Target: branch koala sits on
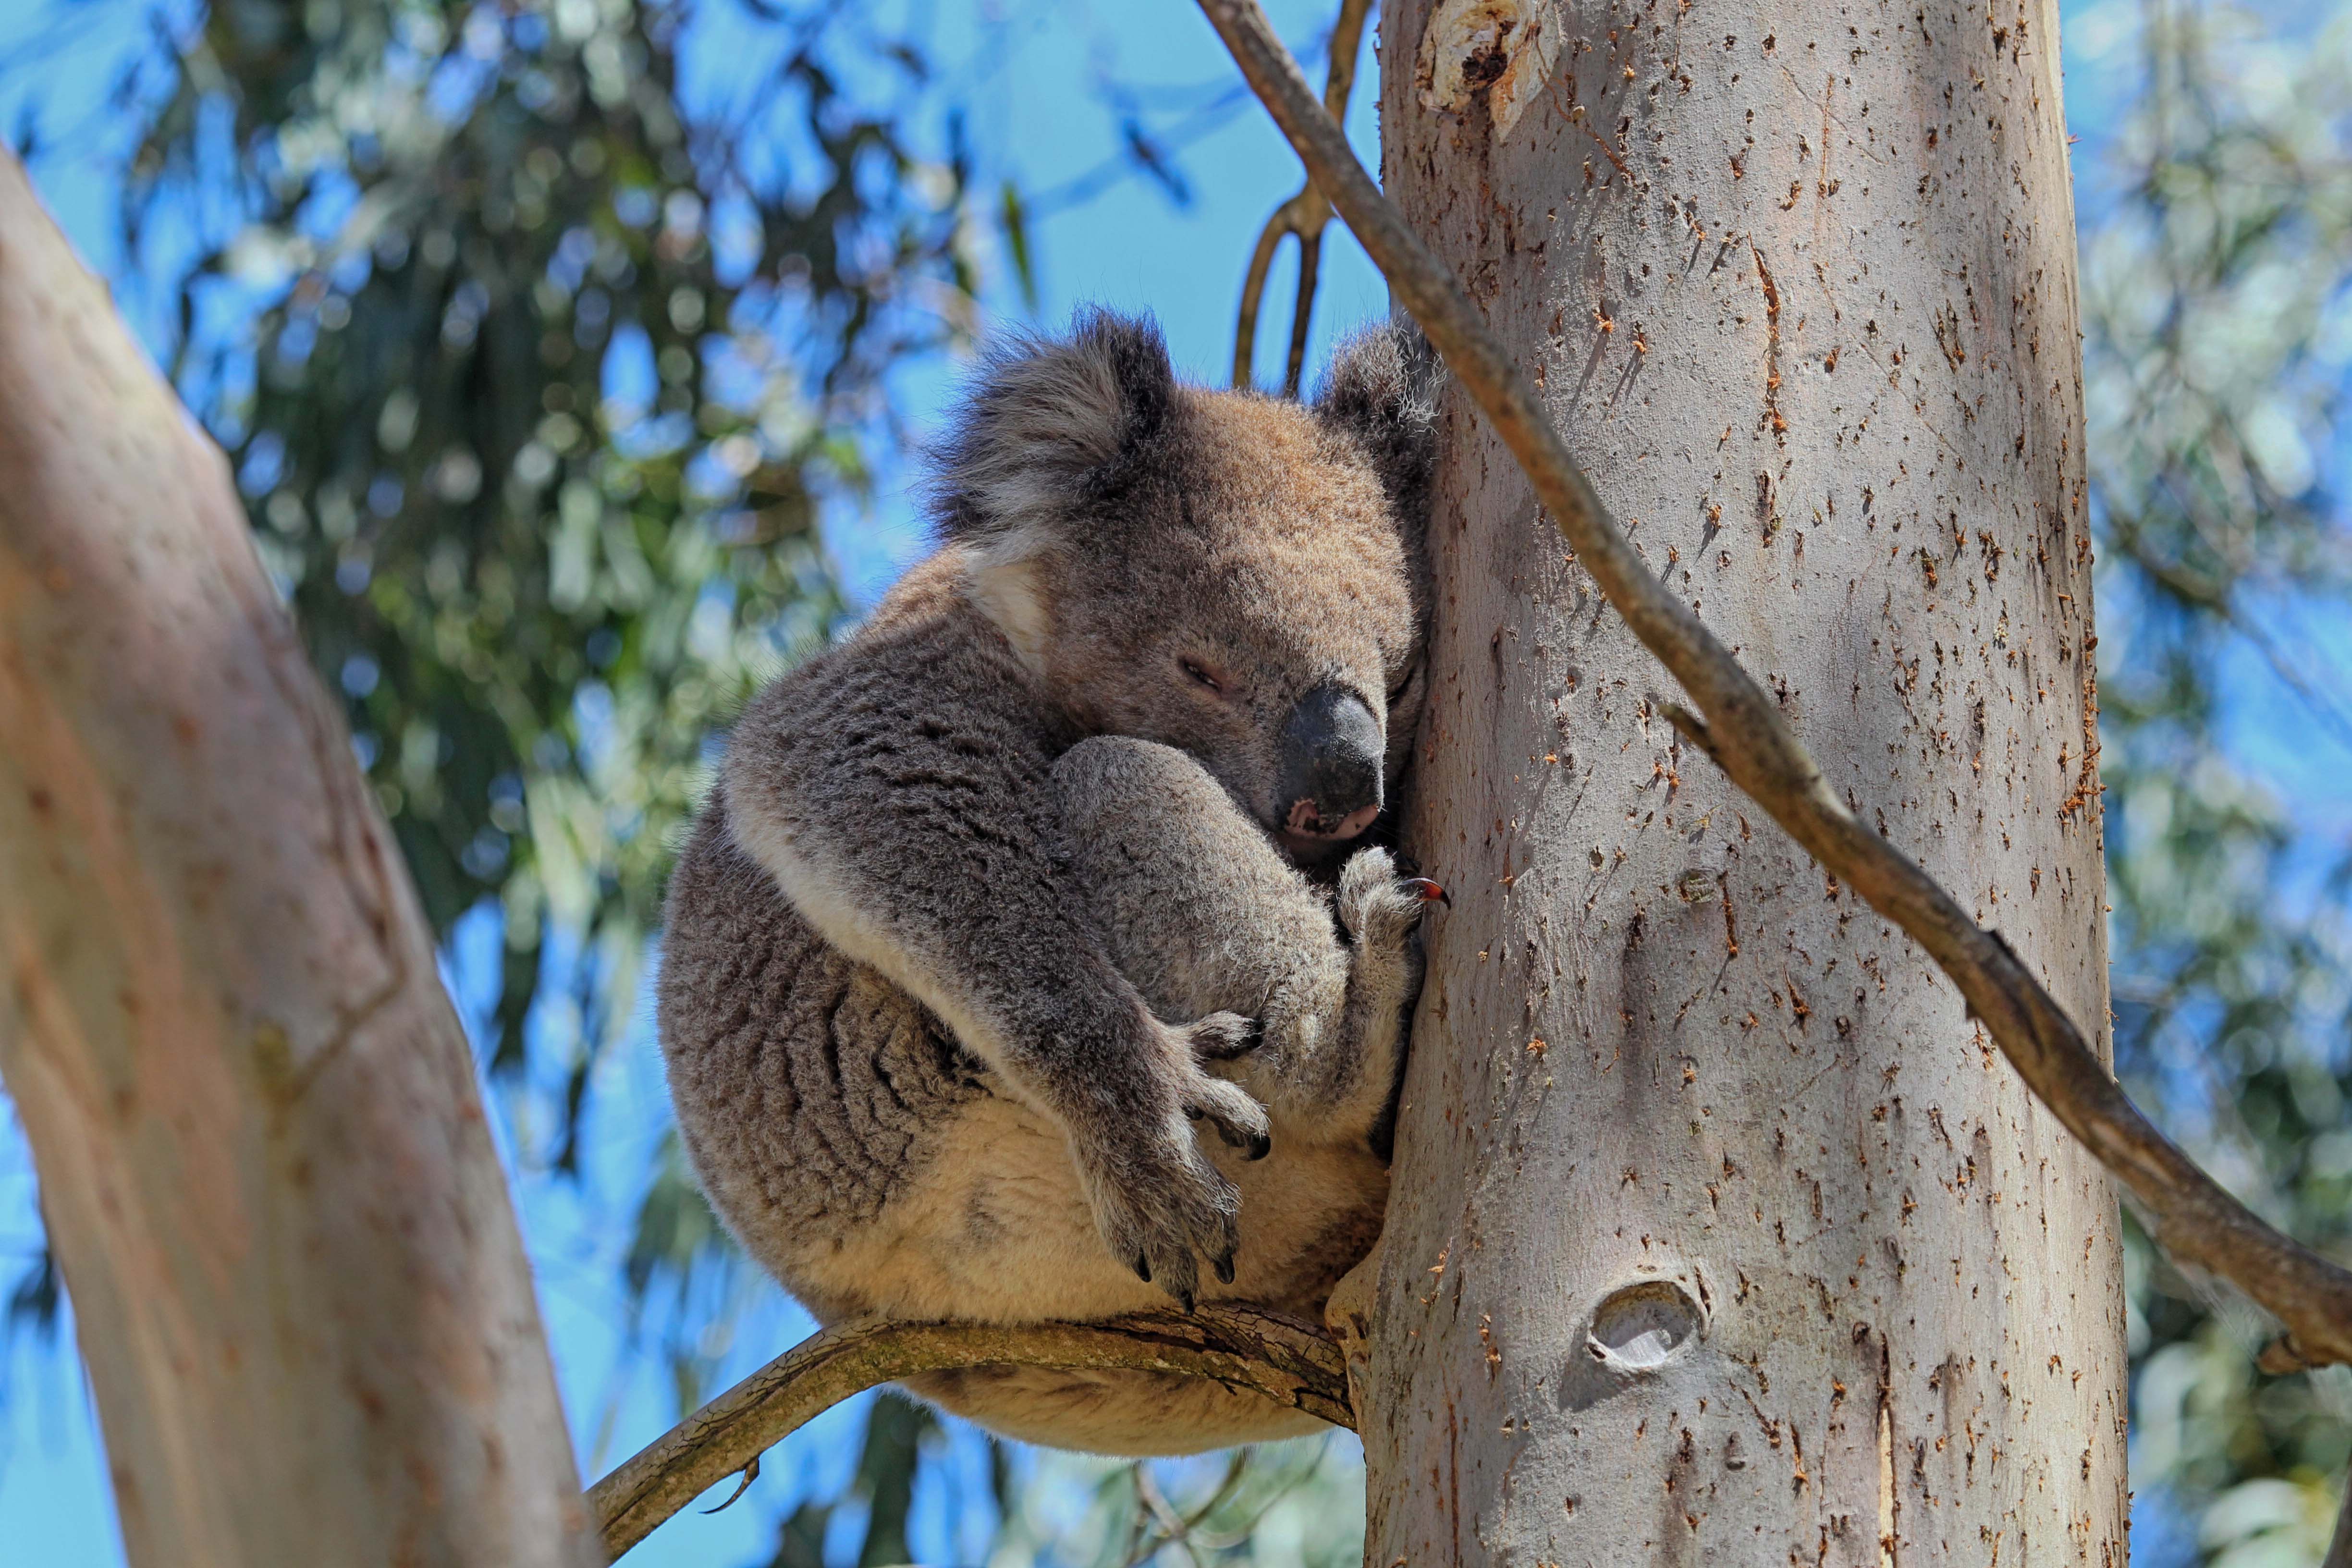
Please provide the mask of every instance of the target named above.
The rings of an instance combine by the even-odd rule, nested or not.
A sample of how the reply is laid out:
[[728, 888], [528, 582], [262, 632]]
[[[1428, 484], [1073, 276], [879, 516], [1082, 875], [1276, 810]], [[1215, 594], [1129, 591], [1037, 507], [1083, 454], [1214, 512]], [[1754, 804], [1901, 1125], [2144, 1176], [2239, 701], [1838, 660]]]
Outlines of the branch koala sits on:
[[[1345, 348], [1314, 406], [1181, 386], [1149, 324], [1093, 313], [1065, 341], [1024, 341], [982, 373], [941, 467], [939, 552], [911, 571], [857, 633], [756, 697], [672, 879], [658, 1006], [672, 1093], [691, 1159], [716, 1209], [751, 1253], [824, 1322], [857, 1314], [1006, 1322], [1105, 1317], [1202, 1296], [1254, 1300], [1311, 1317], [1379, 1232], [1388, 1173], [1376, 1149], [1418, 984], [1422, 885], [1362, 840], [1407, 760], [1422, 700], [1421, 528], [1432, 459], [1433, 361], [1415, 342], [1377, 331]], [[1314, 1419], [1199, 1379], [991, 1367], [913, 1380], [915, 1391], [1009, 1436], [1100, 1452], [1173, 1454], [1314, 1430]]]

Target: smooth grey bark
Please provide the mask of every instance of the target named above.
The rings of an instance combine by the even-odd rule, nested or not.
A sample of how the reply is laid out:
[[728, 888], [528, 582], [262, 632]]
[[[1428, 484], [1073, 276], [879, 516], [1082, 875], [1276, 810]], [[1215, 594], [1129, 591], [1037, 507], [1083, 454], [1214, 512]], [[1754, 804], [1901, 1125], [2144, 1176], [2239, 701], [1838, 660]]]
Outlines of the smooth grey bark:
[[459, 1028], [395, 845], [354, 763], [341, 718], [313, 676], [288, 611], [265, 578], [222, 456], [192, 423], [42, 210], [18, 163], [0, 153], [0, 1070], [28, 1135], [105, 1435], [124, 1540], [132, 1563], [189, 1568], [269, 1565], [560, 1565], [598, 1561], [520, 1240]]
[[[1435, 537], [1437, 682], [1416, 789], [1413, 847], [1458, 902], [1433, 933], [1360, 1401], [1371, 1492], [1368, 1563], [2122, 1562], [2125, 1521], [2123, 1309], [2114, 1200], [2105, 1177], [2011, 1073], [1931, 963], [1749, 807], [1655, 712], [1670, 688], [1537, 515], [1517, 468], [1474, 416], [1451, 413]], [[2105, 950], [2073, 226], [2053, 5], [1995, 12], [1801, 0], [1764, 16], [1735, 5], [1401, 0], [1382, 25], [1385, 184], [1534, 372], [1570, 444], [1651, 564], [1763, 674], [1836, 788], [2000, 930], [2077, 1019], [2105, 1021]]]

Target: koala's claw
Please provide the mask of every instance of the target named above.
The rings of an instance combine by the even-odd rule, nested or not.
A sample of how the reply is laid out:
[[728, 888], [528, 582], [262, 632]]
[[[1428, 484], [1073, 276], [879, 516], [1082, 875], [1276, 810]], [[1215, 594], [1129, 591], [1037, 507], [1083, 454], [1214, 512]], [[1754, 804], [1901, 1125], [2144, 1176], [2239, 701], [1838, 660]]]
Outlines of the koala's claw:
[[1233, 1217], [1230, 1214], [1165, 1214], [1155, 1216], [1131, 1211], [1124, 1217], [1129, 1226], [1145, 1233], [1129, 1245], [1133, 1247], [1131, 1267], [1139, 1280], [1156, 1287], [1190, 1312], [1196, 1302], [1199, 1278], [1198, 1255], [1205, 1253], [1213, 1258], [1235, 1247]]
[[1245, 1157], [1252, 1162], [1265, 1158], [1271, 1149], [1270, 1131], [1252, 1131], [1245, 1125], [1236, 1127], [1227, 1121], [1198, 1108], [1187, 1107], [1187, 1116], [1195, 1121], [1209, 1120], [1217, 1131], [1221, 1141], [1229, 1147], [1245, 1151]]
[[1192, 1087], [1192, 1094], [1183, 1107], [1188, 1117], [1196, 1121], [1207, 1120], [1228, 1146], [1248, 1151], [1248, 1159], [1263, 1159], [1271, 1147], [1269, 1119], [1263, 1106], [1238, 1086], [1202, 1075]]
[[1232, 1285], [1235, 1279], [1235, 1265], [1234, 1254], [1229, 1251], [1213, 1261], [1213, 1269], [1217, 1279], [1223, 1284]]
[[1437, 901], [1450, 909], [1452, 904], [1451, 897], [1441, 885], [1427, 878], [1412, 876], [1401, 879], [1401, 885], [1419, 897], [1423, 902]]

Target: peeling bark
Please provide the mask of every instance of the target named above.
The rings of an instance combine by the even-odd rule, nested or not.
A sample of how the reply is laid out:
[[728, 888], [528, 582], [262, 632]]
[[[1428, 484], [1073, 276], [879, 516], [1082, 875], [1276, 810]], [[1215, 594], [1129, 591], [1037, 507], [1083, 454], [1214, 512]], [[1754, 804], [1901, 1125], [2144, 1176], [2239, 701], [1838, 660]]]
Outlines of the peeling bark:
[[472, 1063], [395, 847], [352, 757], [348, 735], [262, 571], [222, 456], [190, 421], [40, 207], [19, 164], [0, 153], [0, 1068], [31, 1144], [105, 1435], [129, 1557], [150, 1564], [579, 1564], [597, 1560], [522, 1250], [477, 1093]]
[[[2030, 1096], [1924, 953], [1817, 866], [1683, 741], [1652, 700], [1655, 667], [1538, 515], [1525, 479], [1487, 426], [1454, 410], [1434, 525], [1438, 616], [1413, 847], [1458, 902], [1433, 935], [1360, 1399], [1372, 1493], [1368, 1563], [2123, 1561], [2123, 1306], [2113, 1194], [2095, 1161]], [[1574, 3], [1538, 8], [1565, 41], [1538, 98], [1499, 135], [1484, 105], [1431, 113], [1410, 90], [1429, 5], [1407, 0], [1383, 18], [1386, 185], [1512, 348], [1648, 566], [1770, 683], [1841, 799], [1884, 805], [1882, 830], [1998, 930], [2076, 1020], [2105, 1020], [2104, 900], [2071, 212], [2053, 8], [1983, 13]]]

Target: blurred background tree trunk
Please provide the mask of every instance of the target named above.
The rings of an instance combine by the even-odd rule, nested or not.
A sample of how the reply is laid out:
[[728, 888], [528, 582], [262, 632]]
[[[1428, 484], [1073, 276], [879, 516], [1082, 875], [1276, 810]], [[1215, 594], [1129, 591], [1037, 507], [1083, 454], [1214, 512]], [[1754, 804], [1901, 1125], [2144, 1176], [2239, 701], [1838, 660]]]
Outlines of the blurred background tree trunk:
[[467, 1049], [404, 868], [286, 609], [263, 574], [221, 454], [191, 423], [47, 218], [15, 158], [0, 156], [0, 945], [10, 976], [0, 1000], [0, 1063], [42, 1175], [49, 1234], [77, 1300], [83, 1355], [104, 1424], [126, 1552], [141, 1564], [563, 1565], [597, 1562], [530, 1276]]
[[[2010, 1074], [1929, 963], [1790, 844], [1655, 713], [1664, 679], [1537, 514], [1517, 468], [1474, 417], [1451, 417], [1434, 538], [1437, 672], [1411, 838], [1458, 905], [1437, 927], [1403, 1109], [1370, 1374], [1368, 1562], [2122, 1562], [2125, 1538], [2125, 1320], [2116, 1205], [2105, 1178]], [[1624, 7], [1415, 2], [1383, 22], [1385, 181], [1544, 387], [1569, 441], [1646, 557], [1769, 681], [1838, 790], [2002, 931], [2078, 1019], [2105, 1027], [2106, 953], [2074, 229], [2053, 8], [1877, 14], [1865, 37], [1838, 5]]]

